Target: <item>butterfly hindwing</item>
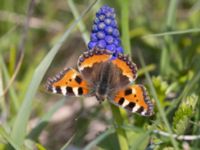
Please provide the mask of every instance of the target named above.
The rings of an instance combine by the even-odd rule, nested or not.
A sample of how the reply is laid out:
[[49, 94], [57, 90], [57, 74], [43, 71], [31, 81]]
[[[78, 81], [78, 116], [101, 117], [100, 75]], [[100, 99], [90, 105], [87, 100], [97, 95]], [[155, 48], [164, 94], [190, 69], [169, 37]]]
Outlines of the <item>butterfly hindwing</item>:
[[74, 69], [70, 68], [67, 68], [57, 74], [53, 78], [49, 78], [47, 82], [46, 87], [50, 92], [64, 95], [71, 96], [77, 96], [86, 95], [90, 92], [89, 91], [87, 83], [82, 77], [79, 72]]
[[129, 111], [130, 112], [135, 112], [141, 114], [139, 115], [147, 116], [151, 116], [153, 113], [153, 106], [152, 102], [151, 102], [146, 90], [144, 86], [142, 85], [137, 84], [135, 85], [131, 85], [127, 87], [124, 89], [118, 91], [111, 102], [118, 106], [120, 106]]

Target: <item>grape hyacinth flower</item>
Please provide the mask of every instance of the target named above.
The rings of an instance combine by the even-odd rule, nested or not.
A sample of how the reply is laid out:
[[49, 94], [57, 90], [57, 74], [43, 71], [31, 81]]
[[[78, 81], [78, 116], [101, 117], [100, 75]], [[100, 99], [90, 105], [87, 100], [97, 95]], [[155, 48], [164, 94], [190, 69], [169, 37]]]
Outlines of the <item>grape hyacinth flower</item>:
[[111, 51], [115, 53], [113, 54], [119, 53], [123, 53], [123, 49], [121, 45], [120, 34], [118, 29], [117, 22], [115, 16], [115, 12], [114, 8], [110, 8], [109, 6], [105, 5], [106, 6], [102, 6], [96, 14], [96, 18], [94, 19], [94, 23], [92, 27], [92, 31], [90, 37], [90, 41], [88, 44], [88, 46], [89, 50], [95, 48], [93, 47], [97, 47], [101, 49], [106, 49]]

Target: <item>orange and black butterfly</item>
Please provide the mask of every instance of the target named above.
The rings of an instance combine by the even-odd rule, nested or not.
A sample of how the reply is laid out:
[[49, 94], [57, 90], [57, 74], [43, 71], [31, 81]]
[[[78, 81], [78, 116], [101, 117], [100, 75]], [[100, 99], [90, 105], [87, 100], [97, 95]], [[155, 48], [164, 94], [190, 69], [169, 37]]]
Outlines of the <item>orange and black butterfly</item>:
[[78, 71], [72, 68], [68, 68], [59, 73], [53, 78], [49, 78], [46, 85], [49, 92], [60, 94], [67, 96], [96, 96], [97, 100], [101, 102], [107, 99], [112, 103], [120, 107], [122, 107], [128, 111], [137, 113], [144, 116], [151, 116], [153, 113], [153, 105], [150, 99], [144, 86], [139, 84], [133, 84], [137, 76], [137, 68], [135, 64], [130, 60], [128, 56], [121, 53], [116, 54], [115, 58], [113, 60], [113, 52], [103, 49], [94, 48], [85, 52], [79, 57], [77, 67], [78, 65]]

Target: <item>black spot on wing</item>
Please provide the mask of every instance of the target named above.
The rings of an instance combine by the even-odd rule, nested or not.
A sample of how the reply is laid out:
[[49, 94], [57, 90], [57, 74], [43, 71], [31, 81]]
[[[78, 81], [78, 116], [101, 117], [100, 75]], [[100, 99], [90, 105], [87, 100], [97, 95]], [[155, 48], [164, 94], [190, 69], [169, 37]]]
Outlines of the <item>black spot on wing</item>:
[[141, 106], [136, 112], [138, 113], [142, 113], [144, 111], [144, 107]]
[[78, 89], [78, 94], [81, 95], [83, 94], [83, 90], [80, 86]]
[[130, 111], [133, 111], [131, 110], [135, 107], [135, 103], [134, 102], [130, 102], [127, 106], [125, 106], [126, 109]]
[[125, 94], [126, 96], [132, 94], [132, 90], [133, 89], [129, 88], [125, 90]]
[[75, 79], [76, 82], [80, 84], [82, 81], [82, 79], [78, 76], [76, 76]]
[[123, 104], [125, 99], [122, 97], [121, 97], [118, 103], [120, 105], [122, 105]]
[[66, 87], [67, 93], [72, 94], [74, 94], [72, 87]]
[[154, 107], [153, 103], [152, 103], [148, 94], [146, 91], [146, 89], [143, 85], [139, 85], [143, 92], [144, 99], [146, 103], [148, 106], [147, 112], [144, 114], [147, 116], [149, 116], [153, 115], [154, 111], [153, 112]]
[[55, 87], [56, 92], [61, 94], [62, 92], [60, 87], [58, 86]]

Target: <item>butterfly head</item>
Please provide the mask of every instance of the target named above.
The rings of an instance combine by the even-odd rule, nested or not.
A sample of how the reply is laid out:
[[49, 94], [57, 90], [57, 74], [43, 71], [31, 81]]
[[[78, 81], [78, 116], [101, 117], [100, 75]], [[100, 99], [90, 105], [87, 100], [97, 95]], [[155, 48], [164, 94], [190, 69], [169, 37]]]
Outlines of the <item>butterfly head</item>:
[[100, 94], [96, 92], [95, 95], [97, 100], [100, 102], [104, 101], [107, 97], [107, 95], [100, 95]]

